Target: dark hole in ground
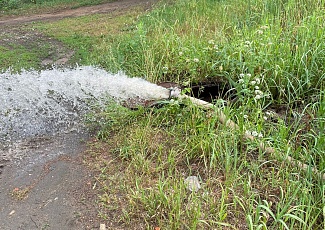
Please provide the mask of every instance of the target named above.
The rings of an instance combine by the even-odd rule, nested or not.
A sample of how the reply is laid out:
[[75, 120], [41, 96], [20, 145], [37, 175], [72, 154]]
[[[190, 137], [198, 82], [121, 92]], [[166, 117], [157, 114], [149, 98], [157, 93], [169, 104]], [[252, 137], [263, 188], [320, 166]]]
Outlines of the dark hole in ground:
[[229, 83], [219, 81], [215, 82], [201, 82], [197, 84], [192, 84], [191, 86], [185, 87], [172, 82], [164, 82], [157, 84], [166, 88], [170, 88], [177, 87], [183, 90], [187, 91], [186, 94], [193, 97], [209, 102], [212, 102], [216, 100], [216, 99], [233, 100], [235, 99], [236, 95], [235, 89], [230, 86]]
[[216, 99], [233, 100], [235, 99], [235, 91], [229, 84], [222, 82], [211, 82], [207, 83], [200, 83], [196, 85], [192, 85], [190, 88], [191, 90], [189, 94], [189, 95], [194, 97], [208, 102], [212, 102], [216, 100]]

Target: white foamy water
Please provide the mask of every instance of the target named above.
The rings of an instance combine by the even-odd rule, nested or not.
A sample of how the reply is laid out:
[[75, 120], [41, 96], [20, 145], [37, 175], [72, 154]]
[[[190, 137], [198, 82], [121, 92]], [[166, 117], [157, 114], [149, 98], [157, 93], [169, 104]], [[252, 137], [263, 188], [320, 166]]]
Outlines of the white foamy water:
[[156, 100], [168, 98], [169, 90], [151, 83], [140, 78], [130, 78], [121, 73], [113, 75], [101, 69], [89, 66], [85, 66], [74, 69], [60, 69], [46, 70], [39, 72], [30, 72], [26, 71], [19, 74], [11, 74], [8, 72], [0, 74], [0, 141], [7, 141], [21, 139], [28, 137], [59, 132], [63, 132], [72, 127], [77, 127], [81, 122], [82, 115], [89, 111], [91, 105], [105, 103], [112, 99], [119, 102], [133, 98], [138, 98], [150, 100]]

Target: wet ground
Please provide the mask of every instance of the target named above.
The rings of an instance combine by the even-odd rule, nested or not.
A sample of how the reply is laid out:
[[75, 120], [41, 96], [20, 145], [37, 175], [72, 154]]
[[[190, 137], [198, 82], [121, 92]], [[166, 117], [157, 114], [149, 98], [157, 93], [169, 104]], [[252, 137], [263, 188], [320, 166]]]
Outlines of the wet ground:
[[95, 202], [96, 198], [94, 191], [92, 190], [93, 178], [92, 172], [88, 170], [82, 162], [82, 154], [86, 147], [86, 141], [89, 135], [77, 133], [66, 133], [55, 136], [41, 137], [19, 142], [12, 147], [1, 150], [1, 155], [8, 155], [6, 162], [1, 161], [7, 165], [2, 168], [2, 172], [0, 176], [0, 229], [25, 229], [98, 229], [99, 224]]
[[[83, 163], [83, 154], [87, 147], [87, 141], [90, 134], [71, 131], [54, 136], [43, 136], [8, 144], [0, 144], [0, 229], [7, 230], [51, 229], [55, 230], [98, 229], [102, 220], [98, 219], [98, 212], [96, 204], [96, 195], [93, 189], [94, 181], [93, 173]], [[58, 12], [51, 14], [34, 15], [21, 17], [0, 17], [0, 45], [14, 44], [27, 46], [36, 42], [39, 46], [46, 44], [52, 47], [53, 53], [42, 60], [42, 66], [56, 64], [65, 65], [74, 54], [60, 42], [44, 35], [37, 31], [31, 30], [24, 25], [34, 21], [47, 21], [56, 20], [67, 17], [72, 17], [90, 14], [111, 12], [117, 10], [125, 10], [131, 7], [141, 4], [149, 5], [156, 1], [132, 0], [121, 0], [99, 6], [92, 6]]]

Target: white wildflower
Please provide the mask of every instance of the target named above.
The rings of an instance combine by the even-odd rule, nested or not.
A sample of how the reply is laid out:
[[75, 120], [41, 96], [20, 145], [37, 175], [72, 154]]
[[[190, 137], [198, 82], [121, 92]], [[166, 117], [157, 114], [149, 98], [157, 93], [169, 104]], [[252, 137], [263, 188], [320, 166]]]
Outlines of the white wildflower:
[[161, 68], [165, 71], [169, 70], [168, 69], [168, 68], [169, 67], [165, 66]]
[[256, 84], [256, 80], [255, 82], [254, 80], [250, 82], [251, 85], [255, 85]]
[[253, 87], [257, 90], [259, 89], [259, 86], [257, 86]]
[[238, 83], [239, 82], [241, 84], [245, 83], [244, 82], [244, 79], [239, 79]]
[[238, 76], [240, 76], [240, 78], [242, 78], [246, 75], [242, 73]]
[[248, 117], [249, 116], [245, 114], [243, 117], [245, 118], [243, 119], [247, 119]]
[[249, 77], [250, 79], [251, 75], [249, 72], [247, 75], [246, 73], [247, 77]]
[[214, 49], [217, 50], [218, 50], [218, 46], [216, 45], [214, 45]]
[[261, 133], [259, 133], [258, 136], [259, 138], [263, 138], [263, 134]]
[[180, 51], [179, 54], [179, 56], [182, 56], [183, 54], [184, 53]]
[[259, 135], [258, 132], [254, 131], [252, 131], [251, 135], [255, 137], [257, 137]]
[[260, 78], [255, 78], [256, 83], [259, 84], [260, 84]]
[[245, 131], [245, 135], [249, 135], [248, 136], [252, 135], [251, 131], [247, 130]]
[[255, 96], [256, 101], [257, 100], [261, 99], [261, 94], [260, 96], [259, 94]]
[[256, 31], [259, 35], [263, 34], [263, 31], [262, 30], [258, 30]]
[[214, 44], [214, 40], [210, 40], [209, 39], [208, 44]]
[[269, 118], [267, 116], [263, 116], [263, 118], [265, 121]]
[[263, 92], [260, 90], [255, 90], [255, 94], [258, 95], [263, 95]]
[[199, 62], [199, 59], [198, 58], [194, 58], [193, 61], [197, 63]]

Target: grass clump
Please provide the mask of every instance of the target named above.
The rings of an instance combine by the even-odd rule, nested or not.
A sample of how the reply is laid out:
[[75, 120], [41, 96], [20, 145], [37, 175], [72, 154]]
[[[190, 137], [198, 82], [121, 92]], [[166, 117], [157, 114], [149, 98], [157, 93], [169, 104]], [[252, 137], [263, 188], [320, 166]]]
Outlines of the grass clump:
[[[110, 146], [107, 155], [112, 153], [120, 171], [123, 204], [107, 205], [115, 207], [119, 214], [118, 223], [130, 227], [134, 226], [151, 229], [157, 226], [166, 229], [322, 229], [324, 224], [324, 182], [311, 168], [317, 168], [321, 175], [324, 171], [324, 92], [323, 43], [324, 33], [322, 29], [324, 15], [323, 6], [320, 1], [262, 1], [258, 0], [242, 1], [179, 0], [171, 2], [164, 1], [158, 7], [139, 18], [132, 28], [97, 45], [98, 56], [91, 60], [112, 71], [123, 70], [131, 76], [144, 76], [152, 82], [165, 81], [175, 81], [186, 87], [199, 82], [209, 82], [217, 79], [231, 84], [237, 101], [225, 108], [222, 100], [213, 101], [240, 127], [235, 131], [220, 125], [214, 113], [202, 110], [185, 101], [172, 101], [160, 109], [143, 109], [132, 111], [114, 107], [100, 115], [100, 135]], [[198, 176], [203, 187], [197, 192], [190, 192], [183, 181], [189, 176]], [[275, 148], [275, 154], [268, 155], [258, 149], [260, 141]], [[285, 161], [289, 155], [306, 165], [306, 171]], [[105, 185], [113, 181], [103, 179], [102, 195], [112, 195]], [[243, 141], [242, 136], [246, 132], [255, 137], [257, 141]], [[101, 214], [110, 216], [111, 212], [103, 210]], [[115, 175], [114, 171], [103, 175]]]
[[325, 35], [323, 30], [324, 16], [323, 5], [318, 1], [262, 1], [258, 0], [244, 1], [233, 0], [229, 1], [198, 1], [194, 0], [188, 1], [179, 0], [171, 4], [166, 3], [140, 18], [135, 31], [119, 40], [117, 44], [111, 45], [115, 61], [101, 64], [109, 69], [124, 69], [129, 75], [145, 76], [152, 81], [161, 81], [168, 80], [187, 83], [202, 81], [213, 78], [227, 79], [231, 81], [237, 81], [240, 73], [261, 74], [267, 79], [267, 83], [271, 90], [273, 98], [281, 102], [291, 102], [304, 99], [321, 88], [321, 83], [324, 79], [324, 70], [322, 64], [324, 60], [324, 45], [322, 41]]
[[[323, 184], [318, 177], [309, 172], [305, 172], [285, 162], [281, 162], [281, 156], [271, 158], [258, 150], [258, 142], [243, 142], [240, 136], [243, 131], [236, 132], [219, 124], [214, 113], [202, 110], [186, 101], [173, 101], [160, 109], [147, 109], [141, 108], [136, 111], [131, 111], [119, 106], [111, 106], [104, 112], [107, 122], [103, 119], [98, 125], [102, 126], [101, 132], [109, 135], [100, 137], [106, 138], [108, 148], [105, 152], [100, 151], [94, 155], [101, 158], [100, 162], [105, 165], [114, 159], [114, 167], [120, 169], [103, 173], [103, 178], [99, 179], [102, 186], [102, 196], [114, 196], [115, 192], [105, 183], [113, 183], [107, 176], [112, 177], [119, 176], [118, 188], [124, 188], [119, 191], [121, 204], [106, 204], [108, 209], [103, 208], [101, 214], [108, 219], [111, 214], [109, 210], [113, 208], [119, 217], [117, 224], [129, 227], [135, 226], [150, 229], [156, 226], [166, 229], [287, 229], [317, 229], [323, 225], [322, 208]], [[198, 192], [192, 192], [187, 189], [184, 180], [189, 176], [198, 176], [202, 187]], [[278, 149], [287, 149], [284, 138], [281, 143], [276, 144]], [[248, 121], [239, 121], [239, 126], [243, 127]], [[270, 138], [277, 138], [277, 133], [270, 134]], [[231, 108], [230, 113], [237, 110]], [[110, 167], [98, 167], [101, 169]]]

